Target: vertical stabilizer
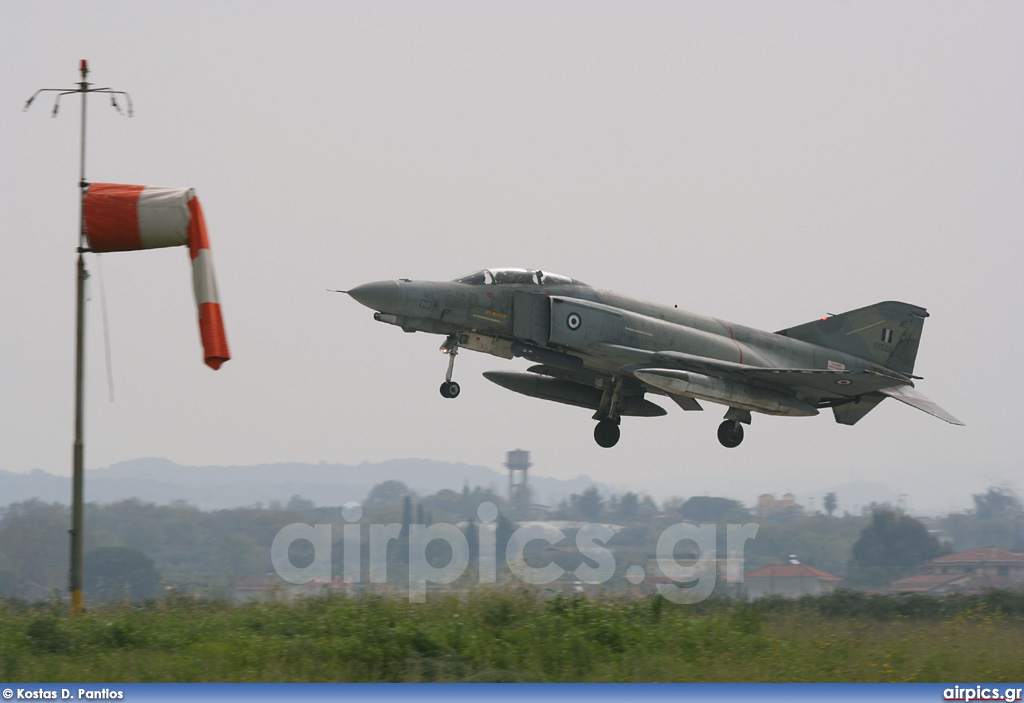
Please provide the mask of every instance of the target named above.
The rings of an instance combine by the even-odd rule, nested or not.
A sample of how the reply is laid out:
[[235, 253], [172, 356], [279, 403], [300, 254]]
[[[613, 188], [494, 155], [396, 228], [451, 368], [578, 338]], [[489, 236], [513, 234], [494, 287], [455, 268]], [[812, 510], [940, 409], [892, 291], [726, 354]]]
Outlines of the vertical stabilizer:
[[912, 375], [923, 328], [924, 318], [929, 315], [924, 308], [901, 302], [887, 301], [783, 330], [779, 334], [865, 358], [903, 374]]

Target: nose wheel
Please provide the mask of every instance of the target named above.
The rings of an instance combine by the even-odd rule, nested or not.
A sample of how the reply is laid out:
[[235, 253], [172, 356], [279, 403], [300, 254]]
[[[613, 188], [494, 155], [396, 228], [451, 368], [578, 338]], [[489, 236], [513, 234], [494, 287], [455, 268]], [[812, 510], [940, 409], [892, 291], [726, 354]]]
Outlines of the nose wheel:
[[440, 389], [441, 396], [448, 399], [453, 399], [459, 396], [461, 389], [460, 385], [456, 382], [452, 380], [455, 358], [458, 353], [458, 338], [454, 335], [450, 335], [440, 348], [441, 352], [449, 356], [449, 361], [445, 379], [445, 382], [441, 384]]
[[460, 385], [454, 381], [444, 381], [440, 387], [440, 393], [442, 397], [450, 399], [458, 397], [461, 391]]

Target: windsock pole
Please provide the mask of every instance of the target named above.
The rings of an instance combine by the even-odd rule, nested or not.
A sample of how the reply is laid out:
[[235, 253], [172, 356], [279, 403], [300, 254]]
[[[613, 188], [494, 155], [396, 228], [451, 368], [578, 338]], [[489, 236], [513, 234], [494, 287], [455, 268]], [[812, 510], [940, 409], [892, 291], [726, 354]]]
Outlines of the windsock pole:
[[79, 200], [79, 239], [77, 265], [76, 311], [75, 410], [75, 431], [73, 449], [72, 502], [72, 523], [70, 531], [70, 561], [69, 588], [71, 596], [71, 615], [74, 619], [84, 612], [83, 572], [84, 568], [84, 387], [85, 283], [88, 276], [85, 265], [84, 258], [87, 243], [82, 199], [87, 187], [85, 171], [86, 154], [87, 92], [89, 84], [86, 80], [88, 73], [88, 62], [82, 58], [80, 88], [81, 98], [80, 161], [79, 186], [81, 193]]
[[116, 95], [122, 95], [127, 103], [129, 117], [132, 113], [131, 97], [126, 93], [105, 88], [91, 88], [86, 79], [89, 72], [87, 61], [83, 59], [80, 66], [81, 80], [75, 89], [49, 88], [37, 90], [24, 105], [26, 111], [38, 95], [45, 92], [57, 92], [51, 116], [57, 117], [61, 96], [81, 93], [80, 167], [78, 184], [80, 189], [79, 238], [77, 249], [76, 284], [76, 346], [75, 369], [75, 431], [73, 449], [72, 499], [72, 516], [70, 534], [70, 559], [69, 588], [71, 595], [71, 617], [77, 617], [84, 612], [83, 574], [84, 558], [84, 378], [85, 281], [88, 277], [83, 254], [89, 251], [85, 227], [83, 199], [88, 185], [85, 172], [86, 152], [87, 94], [92, 93], [102, 93], [111, 95], [111, 105], [121, 112]]

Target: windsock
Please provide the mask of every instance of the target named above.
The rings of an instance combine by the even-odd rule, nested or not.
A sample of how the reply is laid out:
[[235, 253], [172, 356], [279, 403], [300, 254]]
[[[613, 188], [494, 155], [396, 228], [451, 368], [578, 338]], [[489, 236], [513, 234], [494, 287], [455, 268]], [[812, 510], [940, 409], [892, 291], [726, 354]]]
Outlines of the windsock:
[[86, 232], [91, 249], [99, 253], [188, 245], [193, 269], [193, 285], [198, 312], [200, 332], [206, 364], [215, 370], [230, 359], [214, 275], [208, 237], [201, 207], [193, 189], [189, 188], [91, 183], [84, 194], [83, 207]]

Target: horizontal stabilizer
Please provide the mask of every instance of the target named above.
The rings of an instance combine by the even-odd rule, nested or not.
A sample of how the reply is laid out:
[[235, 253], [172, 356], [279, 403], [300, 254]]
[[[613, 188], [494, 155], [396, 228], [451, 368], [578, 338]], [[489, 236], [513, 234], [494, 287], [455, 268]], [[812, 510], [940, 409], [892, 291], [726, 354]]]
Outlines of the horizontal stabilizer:
[[965, 424], [960, 421], [915, 389], [909, 386], [899, 386], [879, 390], [885, 395], [891, 397], [943, 420], [949, 423], [961, 426]]

